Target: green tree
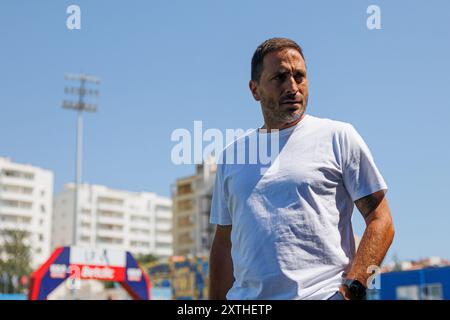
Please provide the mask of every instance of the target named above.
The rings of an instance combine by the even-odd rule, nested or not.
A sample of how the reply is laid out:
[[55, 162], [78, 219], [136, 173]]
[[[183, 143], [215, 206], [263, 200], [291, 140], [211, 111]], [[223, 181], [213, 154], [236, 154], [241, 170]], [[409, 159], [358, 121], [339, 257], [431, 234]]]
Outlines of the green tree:
[[158, 258], [155, 256], [151, 254], [144, 254], [146, 255], [141, 254], [140, 255], [136, 255], [135, 258], [138, 263], [142, 265], [145, 265], [154, 262], [158, 261]]
[[23, 293], [25, 289], [20, 280], [23, 275], [29, 278], [32, 271], [30, 264], [31, 258], [31, 250], [25, 241], [28, 236], [27, 231], [13, 230], [5, 230], [2, 236], [2, 240], [3, 244], [0, 248], [0, 276], [1, 292], [6, 293]]

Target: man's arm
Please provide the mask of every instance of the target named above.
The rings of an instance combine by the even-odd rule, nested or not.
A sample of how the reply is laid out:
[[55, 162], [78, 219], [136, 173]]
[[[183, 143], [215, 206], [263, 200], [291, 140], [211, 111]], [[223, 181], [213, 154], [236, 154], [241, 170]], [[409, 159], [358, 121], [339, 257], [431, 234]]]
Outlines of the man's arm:
[[[359, 280], [363, 285], [367, 286], [367, 281], [371, 274], [367, 272], [368, 267], [372, 265], [376, 266], [380, 266], [394, 238], [394, 228], [392, 218], [386, 197], [385, 192], [382, 190], [355, 201], [355, 204], [364, 218], [366, 223], [366, 228], [363, 236], [361, 240], [356, 254], [352, 262], [350, 269], [347, 273], [347, 278]], [[343, 292], [345, 297], [349, 297], [345, 289], [341, 286], [341, 292]]]
[[232, 286], [234, 281], [233, 272], [233, 267], [231, 255], [231, 226], [225, 226], [217, 225], [217, 226], [210, 254], [209, 271], [209, 299], [216, 300], [225, 300], [227, 293]]

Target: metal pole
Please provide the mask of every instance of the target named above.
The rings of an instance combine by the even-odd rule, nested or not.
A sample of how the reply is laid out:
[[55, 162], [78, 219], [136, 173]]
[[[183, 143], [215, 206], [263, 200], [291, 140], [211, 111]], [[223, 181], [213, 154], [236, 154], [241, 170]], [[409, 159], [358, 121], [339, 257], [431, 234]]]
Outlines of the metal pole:
[[[82, 79], [80, 84], [79, 103], [80, 108], [77, 113], [77, 120], [76, 157], [75, 197], [74, 201], [75, 203], [73, 225], [73, 237], [72, 242], [73, 246], [77, 246], [77, 240], [78, 236], [77, 233], [77, 229], [79, 209], [79, 190], [81, 182], [82, 158], [83, 131], [83, 122], [82, 115], [83, 107], [84, 85], [85, 83]], [[73, 300], [76, 300], [75, 278], [72, 282], [72, 289], [71, 291]]]
[[76, 160], [75, 187], [74, 194], [75, 192], [74, 203], [73, 231], [72, 244], [76, 247], [77, 241], [77, 228], [79, 208], [79, 189], [81, 182], [82, 158], [83, 129], [82, 110], [78, 111], [77, 122], [76, 155]]
[[80, 209], [80, 192], [82, 172], [83, 135], [83, 120], [82, 115], [83, 111], [96, 112], [96, 105], [85, 103], [85, 96], [93, 95], [98, 97], [98, 90], [88, 89], [86, 84], [91, 82], [99, 85], [100, 80], [92, 76], [82, 75], [66, 75], [66, 80], [76, 80], [81, 82], [78, 88], [72, 87], [66, 87], [64, 92], [78, 95], [78, 102], [64, 101], [62, 106], [67, 109], [72, 109], [77, 111], [77, 122], [76, 145], [76, 162], [74, 196], [74, 209], [72, 223], [73, 223], [72, 230], [72, 245], [76, 247], [78, 240], [77, 228], [78, 226], [78, 217]]
[[75, 179], [76, 183], [75, 190], [75, 197], [74, 201], [75, 203], [73, 225], [73, 237], [72, 242], [75, 247], [77, 243], [77, 228], [79, 209], [79, 189], [81, 181], [82, 157], [83, 122], [82, 121], [82, 112], [84, 108], [85, 82], [82, 78], [80, 82], [79, 95], [78, 107], [79, 106], [77, 121], [77, 137], [76, 160], [76, 175]]

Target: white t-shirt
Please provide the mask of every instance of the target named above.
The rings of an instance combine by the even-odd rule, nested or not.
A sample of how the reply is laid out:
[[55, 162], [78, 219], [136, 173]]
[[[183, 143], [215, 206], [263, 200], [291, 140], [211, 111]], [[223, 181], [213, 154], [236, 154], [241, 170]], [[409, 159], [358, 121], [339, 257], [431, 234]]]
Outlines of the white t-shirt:
[[218, 165], [214, 188], [210, 220], [211, 224], [232, 225], [231, 237], [232, 247], [231, 251], [235, 282], [227, 294], [227, 299], [326, 299], [334, 294], [342, 283], [342, 275], [356, 253], [351, 220], [355, 200], [380, 190], [387, 190], [387, 186], [377, 167], [365, 142], [350, 124], [316, 117], [307, 114], [297, 125], [279, 131], [279, 156], [266, 171], [259, 162], [255, 164], [227, 164], [226, 150], [233, 146], [237, 149], [244, 146], [248, 148], [249, 143], [253, 138], [270, 140], [272, 134], [256, 129], [227, 146], [221, 156], [222, 163]]

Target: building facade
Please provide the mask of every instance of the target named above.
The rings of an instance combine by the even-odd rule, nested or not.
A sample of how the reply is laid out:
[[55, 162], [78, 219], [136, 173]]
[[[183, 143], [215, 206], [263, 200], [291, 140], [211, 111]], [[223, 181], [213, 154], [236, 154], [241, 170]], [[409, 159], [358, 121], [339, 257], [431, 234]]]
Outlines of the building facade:
[[178, 179], [173, 186], [172, 194], [173, 204], [173, 226], [174, 254], [182, 256], [188, 255], [199, 256], [205, 256], [209, 255], [214, 230], [214, 226], [209, 223], [209, 217], [211, 206], [213, 187], [217, 166], [213, 158], [210, 158], [203, 164], [196, 166], [196, 173], [190, 176]]
[[373, 300], [450, 300], [450, 266], [445, 266], [441, 267], [428, 267], [421, 269], [417, 269], [402, 271], [393, 271], [381, 274], [380, 285], [380, 290], [374, 290], [369, 298]]
[[[97, 248], [106, 248], [126, 250], [135, 255], [143, 255], [152, 254], [163, 260], [173, 255], [172, 238], [172, 221], [171, 200], [153, 193], [145, 192], [136, 193], [108, 188], [104, 186], [83, 184], [79, 188], [79, 202], [76, 229], [76, 245]], [[55, 197], [52, 236], [52, 248], [72, 245], [75, 188], [74, 184], [66, 184], [62, 192]]]
[[4, 244], [6, 233], [10, 230], [26, 231], [27, 237], [24, 242], [31, 248], [31, 266], [35, 268], [45, 261], [49, 256], [51, 248], [51, 234], [52, 212], [53, 190], [53, 172], [26, 164], [19, 164], [5, 158], [0, 158], [0, 247]]

